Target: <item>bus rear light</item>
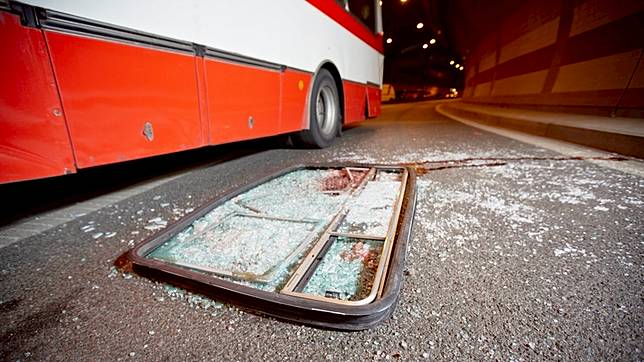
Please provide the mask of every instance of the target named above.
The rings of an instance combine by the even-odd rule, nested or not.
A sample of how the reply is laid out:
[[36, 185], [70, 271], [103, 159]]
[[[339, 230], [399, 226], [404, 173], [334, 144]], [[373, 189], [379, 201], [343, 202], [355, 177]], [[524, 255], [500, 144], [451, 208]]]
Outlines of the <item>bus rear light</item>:
[[411, 230], [415, 201], [415, 175], [412, 169], [397, 167], [376, 167], [360, 165], [341, 167], [298, 167], [273, 175], [208, 204], [132, 249], [128, 255], [138, 273], [196, 291], [219, 300], [232, 303], [283, 319], [325, 327], [350, 330], [369, 328], [384, 320], [392, 312], [399, 293], [408, 239]]

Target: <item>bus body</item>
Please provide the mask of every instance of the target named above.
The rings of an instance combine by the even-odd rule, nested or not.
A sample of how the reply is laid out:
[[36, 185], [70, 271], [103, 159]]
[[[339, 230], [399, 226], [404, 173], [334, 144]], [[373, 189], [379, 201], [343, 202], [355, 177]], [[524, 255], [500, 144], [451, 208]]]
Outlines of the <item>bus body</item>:
[[0, 0], [0, 183], [74, 173], [79, 169], [213, 145], [286, 133], [310, 131], [312, 110], [320, 100], [311, 95], [318, 74], [332, 74], [337, 89], [342, 124], [349, 124], [380, 114], [383, 55], [380, 9], [377, 1], [291, 0], [274, 1], [256, 0], [237, 1], [101, 0], [26, 0], [19, 2]]

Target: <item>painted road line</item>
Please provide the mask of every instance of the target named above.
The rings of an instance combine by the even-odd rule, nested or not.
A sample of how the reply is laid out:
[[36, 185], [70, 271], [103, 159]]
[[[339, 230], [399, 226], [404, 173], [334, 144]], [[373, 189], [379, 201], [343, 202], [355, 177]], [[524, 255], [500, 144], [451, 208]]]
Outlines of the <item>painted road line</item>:
[[26, 238], [36, 235], [85, 215], [142, 193], [180, 177], [182, 175], [174, 175], [148, 182], [144, 182], [127, 188], [68, 206], [29, 216], [7, 225], [0, 228], [0, 249]]

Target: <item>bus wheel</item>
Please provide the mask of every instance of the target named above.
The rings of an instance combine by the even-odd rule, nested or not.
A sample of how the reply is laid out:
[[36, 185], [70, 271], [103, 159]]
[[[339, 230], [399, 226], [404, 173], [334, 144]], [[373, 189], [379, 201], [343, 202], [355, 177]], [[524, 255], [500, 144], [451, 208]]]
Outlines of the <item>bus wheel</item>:
[[305, 145], [310, 147], [323, 148], [330, 146], [333, 142], [335, 137], [338, 133], [341, 126], [341, 110], [339, 97], [335, 82], [330, 72], [325, 69], [321, 69], [318, 74], [312, 88], [312, 95], [309, 107], [309, 112], [310, 126], [308, 130], [304, 130], [299, 133], [299, 140]]

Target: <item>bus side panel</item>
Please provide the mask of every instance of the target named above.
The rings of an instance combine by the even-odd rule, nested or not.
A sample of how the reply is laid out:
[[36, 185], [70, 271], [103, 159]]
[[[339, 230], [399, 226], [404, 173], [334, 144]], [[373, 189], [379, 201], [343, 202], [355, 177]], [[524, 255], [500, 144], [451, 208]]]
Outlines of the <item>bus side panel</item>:
[[70, 131], [78, 167], [88, 167], [195, 148], [204, 144], [199, 109], [194, 56], [54, 32], [45, 31]]
[[357, 83], [347, 81], [343, 81], [345, 106], [345, 119], [344, 123], [347, 124], [358, 122], [365, 119], [365, 105], [366, 95], [365, 86]]
[[63, 114], [42, 31], [21, 26], [19, 16], [0, 11], [0, 169], [0, 183], [61, 175], [75, 171], [73, 156]]
[[210, 59], [205, 59], [205, 73], [208, 95], [208, 107], [210, 118], [210, 136], [211, 144], [217, 144], [280, 134], [279, 116], [280, 98], [280, 83], [281, 73], [277, 71], [231, 63]]
[[374, 86], [367, 86], [368, 108], [368, 114], [369, 118], [373, 118], [379, 116], [381, 112], [381, 88]]
[[290, 70], [286, 70], [282, 75], [282, 92], [281, 132], [292, 132], [301, 130], [306, 128], [306, 115], [307, 97], [312, 77], [311, 73]]

